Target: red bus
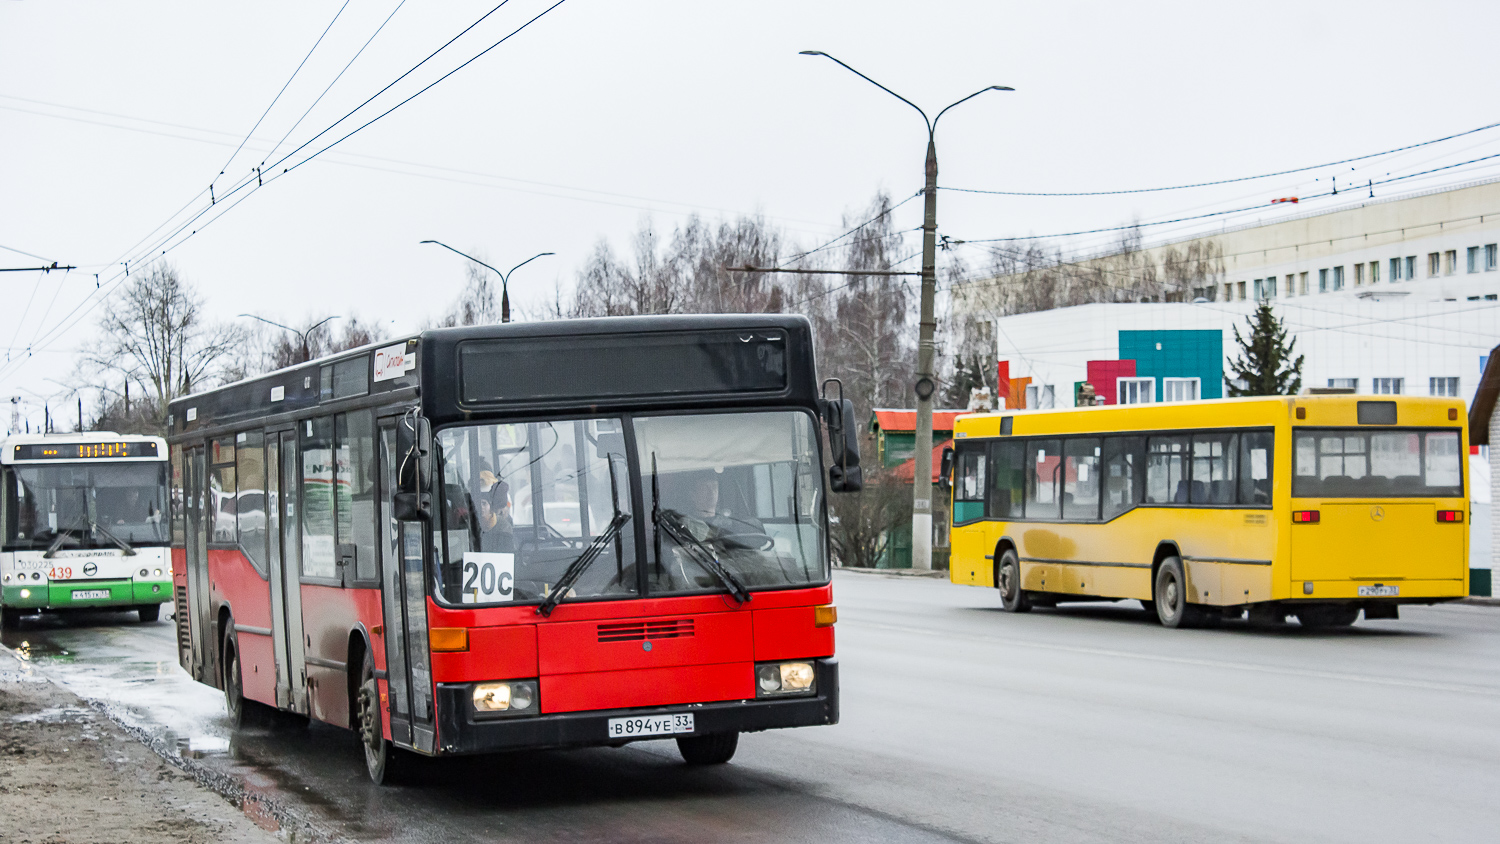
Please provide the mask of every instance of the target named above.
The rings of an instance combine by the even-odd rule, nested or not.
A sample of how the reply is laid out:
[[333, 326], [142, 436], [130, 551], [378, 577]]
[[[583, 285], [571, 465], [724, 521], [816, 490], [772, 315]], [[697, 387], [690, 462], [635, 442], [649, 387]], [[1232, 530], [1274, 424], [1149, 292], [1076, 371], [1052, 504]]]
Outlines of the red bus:
[[[369, 774], [378, 783], [397, 778], [407, 752], [432, 756], [626, 743], [645, 738], [674, 738], [689, 763], [723, 763], [734, 754], [739, 732], [837, 723], [838, 699], [825, 493], [859, 489], [857, 431], [850, 402], [819, 395], [809, 323], [792, 315], [634, 317], [443, 329], [326, 358], [176, 401], [170, 407], [174, 582], [180, 663], [198, 681], [223, 689], [233, 722], [275, 708], [359, 731]], [[824, 429], [836, 453], [825, 456]]]

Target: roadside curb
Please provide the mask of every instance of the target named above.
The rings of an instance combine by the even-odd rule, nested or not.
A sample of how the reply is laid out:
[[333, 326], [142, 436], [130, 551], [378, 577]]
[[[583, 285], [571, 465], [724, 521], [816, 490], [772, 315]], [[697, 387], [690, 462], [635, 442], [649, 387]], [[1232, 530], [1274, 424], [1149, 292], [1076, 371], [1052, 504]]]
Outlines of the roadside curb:
[[1494, 607], [1500, 607], [1500, 597], [1469, 596], [1460, 600], [1459, 603], [1463, 603], [1472, 605]]
[[8, 646], [0, 644], [0, 649], [13, 658], [24, 669], [24, 673], [43, 680], [71, 695], [90, 708], [102, 715], [168, 764], [188, 774], [200, 786], [221, 796], [253, 822], [256, 817], [273, 819], [279, 828], [277, 833], [294, 842], [339, 842], [344, 840], [319, 827], [276, 799], [249, 791], [233, 777], [175, 753], [162, 739], [139, 727], [125, 721], [105, 702], [83, 697], [56, 680], [29, 659]]
[[908, 569], [881, 569], [857, 567], [834, 566], [835, 571], [904, 578], [927, 578], [931, 579], [940, 578], [946, 579], [948, 575], [947, 570], [939, 570], [923, 571]]

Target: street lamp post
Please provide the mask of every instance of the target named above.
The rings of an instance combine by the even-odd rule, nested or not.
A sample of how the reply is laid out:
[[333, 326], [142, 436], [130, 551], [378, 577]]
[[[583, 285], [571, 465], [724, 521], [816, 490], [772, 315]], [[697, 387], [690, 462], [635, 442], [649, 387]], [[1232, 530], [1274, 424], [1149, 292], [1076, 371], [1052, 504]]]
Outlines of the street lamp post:
[[253, 314], [243, 313], [238, 316], [255, 319], [262, 322], [286, 330], [300, 337], [302, 352], [302, 363], [311, 360], [309, 338], [311, 333], [328, 322], [342, 317], [336, 316], [329, 316], [316, 323], [304, 331], [300, 331], [296, 329], [264, 318]]
[[510, 323], [510, 306], [508, 296], [508, 278], [515, 270], [539, 257], [555, 255], [550, 252], [540, 253], [518, 264], [508, 272], [503, 273], [495, 268], [444, 243], [434, 240], [424, 240], [419, 243], [438, 245], [459, 255], [494, 272], [502, 278], [501, 323]]
[[931, 481], [932, 413], [935, 318], [934, 314], [937, 180], [938, 167], [935, 145], [935, 130], [937, 122], [948, 110], [988, 91], [1013, 91], [1011, 87], [991, 85], [943, 108], [934, 118], [929, 118], [923, 109], [840, 60], [824, 52], [809, 50], [799, 54], [827, 58], [910, 106], [922, 116], [929, 135], [925, 164], [922, 283], [921, 292], [917, 370], [914, 390], [917, 401], [916, 440], [914, 457], [912, 543], [912, 568], [929, 571], [932, 566], [932, 485]]

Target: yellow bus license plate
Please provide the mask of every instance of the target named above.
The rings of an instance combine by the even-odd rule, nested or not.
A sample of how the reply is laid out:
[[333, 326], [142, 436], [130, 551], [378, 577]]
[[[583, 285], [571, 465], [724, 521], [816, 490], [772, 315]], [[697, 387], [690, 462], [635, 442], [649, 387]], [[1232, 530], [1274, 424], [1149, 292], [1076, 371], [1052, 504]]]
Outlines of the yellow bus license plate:
[[1357, 594], [1361, 597], [1392, 597], [1399, 596], [1399, 586], [1391, 586], [1377, 585], [1375, 586], [1361, 586], [1357, 587]]
[[607, 728], [609, 738], [626, 738], [656, 735], [670, 735], [694, 732], [694, 716], [690, 714], [670, 714], [658, 716], [614, 718], [608, 719]]

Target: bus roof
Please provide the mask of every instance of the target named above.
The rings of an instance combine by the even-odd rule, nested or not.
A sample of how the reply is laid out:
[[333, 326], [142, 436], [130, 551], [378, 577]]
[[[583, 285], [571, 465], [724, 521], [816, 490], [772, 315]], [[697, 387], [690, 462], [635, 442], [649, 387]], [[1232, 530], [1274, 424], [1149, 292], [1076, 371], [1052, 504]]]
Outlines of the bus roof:
[[955, 438], [1000, 436], [1008, 417], [1011, 436], [1196, 428], [1261, 427], [1287, 422], [1308, 426], [1350, 426], [1362, 424], [1389, 424], [1361, 421], [1361, 405], [1369, 412], [1371, 404], [1394, 405], [1397, 426], [1462, 427], [1466, 422], [1463, 399], [1446, 397], [1363, 395], [1302, 395], [1215, 399], [1185, 402], [1016, 411], [962, 415], [955, 421]]
[[[795, 400], [815, 400], [810, 324], [804, 316], [781, 314], [730, 314], [726, 315], [660, 315], [561, 320], [431, 329], [418, 334], [374, 343], [173, 400], [169, 408], [169, 437], [261, 418], [311, 412], [331, 402], [376, 405], [421, 400], [425, 411], [436, 422], [469, 417], [473, 411], [458, 408], [457, 345], [468, 342], [708, 331], [782, 329], [804, 341], [795, 345], [800, 351], [788, 362], [794, 371], [806, 372], [808, 387], [795, 389]], [[572, 404], [589, 407], [588, 397], [580, 396]]]

